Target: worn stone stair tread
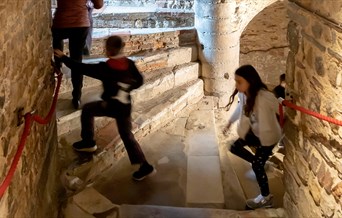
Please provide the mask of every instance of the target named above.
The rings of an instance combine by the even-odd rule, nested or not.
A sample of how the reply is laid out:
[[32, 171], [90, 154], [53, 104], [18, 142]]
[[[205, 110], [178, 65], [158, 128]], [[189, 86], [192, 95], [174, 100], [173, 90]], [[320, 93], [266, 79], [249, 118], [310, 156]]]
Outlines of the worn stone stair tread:
[[221, 166], [218, 147], [218, 139], [216, 135], [214, 108], [214, 102], [212, 98], [207, 98], [206, 101], [208, 105], [202, 104], [198, 110], [192, 112], [188, 119], [187, 126], [187, 132], [185, 142], [187, 146], [187, 153], [188, 157], [187, 168], [187, 177], [186, 200], [187, 206], [194, 207], [224, 208], [224, 199], [222, 181]]
[[[199, 79], [184, 85], [174, 90], [167, 91], [156, 98], [137, 105], [133, 104], [132, 115], [133, 121], [139, 128], [143, 128], [145, 126], [154, 122], [159, 123], [163, 121], [158, 121], [159, 118], [165, 116], [172, 116], [172, 113], [177, 113], [191, 102], [194, 101], [193, 103], [199, 100], [203, 95], [203, 81]], [[79, 110], [75, 111], [74, 111], [61, 117], [57, 118], [58, 128], [58, 135], [62, 135], [80, 127], [80, 119], [81, 111]], [[97, 129], [102, 127], [108, 124], [112, 119], [105, 117], [99, 117], [101, 118], [96, 118], [95, 127]], [[89, 94], [84, 96], [84, 98], [91, 99], [99, 98], [99, 93], [94, 93], [90, 92]], [[71, 102], [69, 107], [72, 107]], [[62, 127], [62, 124], [67, 125]], [[85, 101], [82, 103], [86, 103], [86, 99]]]
[[[72, 98], [70, 91], [69, 93], [64, 93], [60, 94], [57, 100], [56, 113], [56, 118], [59, 120], [68, 119], [67, 115], [68, 116], [72, 116], [76, 115], [80, 113], [80, 110], [75, 110], [71, 102]], [[80, 108], [86, 103], [96, 100], [100, 100], [101, 98], [101, 94], [103, 91], [102, 85], [98, 85], [98, 86], [91, 87], [87, 87], [87, 88], [82, 90], [83, 94], [82, 92], [81, 104]]]
[[237, 217], [241, 218], [260, 217], [271, 217], [278, 218], [285, 217], [283, 208], [273, 209], [262, 209], [247, 211], [240, 211], [219, 209], [203, 208], [193, 208], [175, 207], [165, 206], [143, 205], [136, 205], [122, 204], [119, 210], [120, 218], [142, 218], [151, 217], [174, 218], [204, 218], [213, 217], [218, 218]]
[[[132, 91], [132, 97], [134, 100], [134, 95], [139, 95], [138, 92], [143, 92], [147, 89], [158, 89], [155, 87], [158, 85], [162, 85], [162, 83], [167, 82], [174, 84], [175, 82], [173, 78], [169, 78], [174, 76], [174, 72], [172, 67], [167, 67], [169, 68], [158, 69], [150, 72], [144, 75], [144, 84], [140, 89]], [[70, 115], [74, 113], [78, 114], [77, 110], [74, 109], [71, 103], [71, 93], [69, 92], [60, 94], [58, 99], [57, 106], [57, 110], [56, 115], [57, 119], [63, 119], [62, 117]], [[87, 87], [82, 90], [83, 92], [81, 106], [90, 101], [95, 100], [101, 100], [100, 96], [103, 90], [102, 88], [102, 84], [90, 87]], [[193, 62], [187, 63], [174, 67], [179, 70], [191, 66], [198, 65], [198, 63]], [[184, 83], [190, 80], [183, 79]], [[194, 79], [194, 76], [190, 76], [190, 79]], [[161, 89], [159, 92], [157, 90], [158, 94], [163, 91]], [[146, 100], [146, 95], [142, 97]], [[181, 84], [178, 81], [176, 85]]]
[[[170, 51], [181, 50], [187, 49], [189, 47], [185, 46], [183, 47], [171, 48], [167, 48], [151, 51], [149, 50], [141, 51], [135, 54], [129, 56], [127, 57], [133, 60], [138, 62], [141, 61], [148, 62], [157, 60], [163, 58], [167, 58], [168, 54], [169, 56]], [[94, 63], [102, 61], [106, 61], [108, 58], [103, 55], [104, 56], [91, 56], [91, 55], [83, 58], [82, 62], [85, 63]]]
[[[184, 64], [189, 63], [195, 60], [193, 56], [197, 57], [195, 53], [193, 48], [188, 46], [169, 49], [162, 49], [154, 51], [146, 51], [138, 53], [128, 57], [135, 61], [138, 68], [145, 77], [150, 73], [156, 70], [161, 69], [173, 67]], [[62, 94], [67, 93], [72, 91], [70, 71], [68, 68], [65, 68], [65, 75], [61, 85], [60, 92]], [[93, 87], [101, 85], [101, 82], [90, 77], [84, 76], [83, 84], [83, 88]], [[98, 57], [100, 56], [91, 56], [83, 59], [83, 63], [97, 63], [101, 61], [105, 61], [108, 59], [104, 56]], [[194, 64], [195, 62], [191, 63]]]
[[172, 32], [182, 30], [192, 30], [196, 28], [192, 27], [186, 27], [166, 28], [98, 28], [94, 27], [93, 30], [93, 39], [100, 39], [108, 37], [108, 36], [116, 34], [121, 35], [127, 35], [146, 34], [150, 34], [161, 33]]
[[175, 89], [172, 89], [165, 92], [156, 98], [143, 102], [139, 103], [138, 105], [134, 105], [133, 113], [132, 114], [133, 120], [143, 127], [143, 122], [149, 119], [149, 117], [153, 117], [150, 115], [159, 113], [163, 111], [163, 109], [172, 110], [172, 104], [183, 101], [185, 97], [189, 97], [185, 94], [188, 92], [190, 87], [194, 86], [197, 84], [201, 83], [203, 81], [198, 79], [198, 80], [188, 82], [188, 83]]
[[220, 161], [218, 156], [188, 156], [187, 182], [187, 188], [186, 201], [188, 206], [202, 207], [223, 208], [224, 206], [224, 200], [222, 182], [222, 178], [220, 168]]

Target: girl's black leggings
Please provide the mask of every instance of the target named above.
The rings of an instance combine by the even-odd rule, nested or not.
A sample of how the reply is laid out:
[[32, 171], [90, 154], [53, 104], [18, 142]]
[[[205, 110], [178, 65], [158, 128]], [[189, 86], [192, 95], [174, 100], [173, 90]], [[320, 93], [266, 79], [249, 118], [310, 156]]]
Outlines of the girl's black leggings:
[[[246, 136], [244, 140], [240, 138], [232, 144], [230, 151], [234, 154], [251, 163], [252, 164], [252, 168], [256, 176], [257, 181], [262, 195], [265, 196], [269, 195], [269, 191], [268, 178], [265, 171], [264, 166], [270, 155], [272, 155], [272, 150], [274, 147], [274, 145], [270, 146], [262, 146], [258, 137], [255, 136], [251, 130]], [[247, 150], [245, 146], [255, 147], [256, 150], [254, 154]]]

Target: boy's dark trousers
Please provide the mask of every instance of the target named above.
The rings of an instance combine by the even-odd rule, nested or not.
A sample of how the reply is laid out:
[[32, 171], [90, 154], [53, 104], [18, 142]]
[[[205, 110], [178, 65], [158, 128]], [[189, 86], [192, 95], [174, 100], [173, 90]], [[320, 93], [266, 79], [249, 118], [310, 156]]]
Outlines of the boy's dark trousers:
[[140, 164], [146, 161], [145, 157], [138, 142], [136, 140], [132, 132], [131, 131], [132, 127], [131, 120], [131, 104], [123, 104], [116, 100], [110, 100], [108, 101], [99, 101], [88, 103], [83, 106], [81, 118], [82, 129], [81, 132], [81, 136], [84, 141], [90, 141], [94, 140], [94, 117], [99, 117], [106, 116], [110, 117], [115, 118], [117, 123], [118, 131], [123, 142], [129, 157], [131, 164]]
[[[63, 51], [63, 39], [69, 39], [69, 46], [70, 58], [78, 62], [82, 62], [83, 49], [85, 45], [87, 36], [89, 31], [89, 27], [78, 27], [74, 28], [52, 28], [53, 46], [54, 49], [58, 49]], [[71, 71], [71, 79], [73, 87], [72, 95], [73, 99], [77, 101], [80, 100], [82, 92], [81, 92], [83, 85], [83, 75], [75, 69]], [[56, 66], [60, 68], [61, 66], [61, 62], [55, 56]]]
[[[255, 136], [251, 130], [247, 134], [244, 140], [240, 138], [232, 144], [230, 151], [234, 154], [251, 163], [252, 164], [252, 168], [256, 176], [257, 181], [259, 185], [262, 195], [265, 196], [269, 195], [268, 179], [265, 171], [264, 166], [269, 157], [272, 153], [274, 146], [262, 146], [259, 138]], [[251, 146], [256, 148], [255, 154], [253, 154], [247, 150], [244, 146], [248, 146], [246, 145]]]

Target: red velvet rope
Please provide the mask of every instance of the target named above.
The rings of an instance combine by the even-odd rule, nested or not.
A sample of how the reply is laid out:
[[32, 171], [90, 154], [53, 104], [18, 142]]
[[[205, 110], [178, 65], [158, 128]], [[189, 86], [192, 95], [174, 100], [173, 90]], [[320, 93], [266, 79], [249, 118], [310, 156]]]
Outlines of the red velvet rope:
[[55, 110], [58, 98], [58, 94], [61, 84], [62, 77], [62, 73], [59, 71], [57, 71], [57, 76], [58, 80], [57, 85], [55, 89], [55, 92], [52, 104], [49, 112], [45, 118], [43, 118], [37, 115], [33, 115], [33, 119], [40, 124], [45, 124], [49, 123]]
[[282, 102], [283, 103], [279, 105], [280, 121], [280, 125], [282, 126], [284, 122], [284, 118], [282, 105], [284, 105], [290, 108], [297, 110], [301, 112], [312, 116], [317, 118], [321, 120], [325, 120], [326, 121], [337, 125], [342, 126], [342, 121], [329, 117], [322, 115], [316, 112], [311, 111], [303, 107], [298, 106], [292, 103], [287, 100], [283, 100]]
[[41, 124], [45, 124], [49, 123], [55, 110], [57, 102], [58, 96], [58, 94], [60, 87], [62, 79], [62, 74], [59, 69], [55, 69], [55, 74], [56, 72], [58, 80], [52, 104], [49, 112], [45, 118], [41, 118], [41, 117], [37, 115], [33, 115], [32, 113], [28, 113], [24, 114], [25, 122], [24, 130], [21, 137], [20, 142], [12, 162], [9, 170], [3, 182], [0, 187], [0, 197], [1, 199], [3, 195], [6, 190], [10, 184], [13, 177], [24, 148], [25, 146], [26, 140], [29, 134], [30, 134], [30, 130], [32, 121], [33, 120]]

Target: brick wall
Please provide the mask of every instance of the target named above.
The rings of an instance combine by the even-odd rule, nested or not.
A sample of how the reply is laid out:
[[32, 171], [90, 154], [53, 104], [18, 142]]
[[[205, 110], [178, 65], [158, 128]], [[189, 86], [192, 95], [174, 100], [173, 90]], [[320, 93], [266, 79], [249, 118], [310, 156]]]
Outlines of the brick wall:
[[[288, 36], [290, 43], [290, 50], [287, 62], [287, 78], [288, 88], [293, 94], [295, 103], [306, 108], [337, 119], [342, 120], [342, 101], [341, 92], [342, 84], [341, 80], [342, 72], [341, 62], [342, 58], [341, 47], [342, 31], [341, 26], [342, 20], [341, 1], [316, 1], [294, 0], [289, 5], [289, 16], [291, 20], [288, 30]], [[288, 217], [342, 217], [342, 128], [301, 113], [287, 109], [288, 119], [285, 126], [286, 144], [286, 153], [284, 162], [285, 168], [285, 174], [284, 179], [286, 187], [286, 193], [284, 197], [284, 208]]]
[[[51, 7], [50, 1], [40, 0], [14, 0], [10, 1], [0, 1], [0, 24], [1, 28], [0, 37], [0, 112], [0, 170], [0, 182], [4, 180], [14, 156], [24, 127], [23, 123], [17, 127], [17, 111], [23, 107], [23, 114], [36, 109], [37, 114], [45, 116], [49, 110], [54, 87], [54, 76], [50, 64], [51, 55], [50, 16]], [[57, 210], [56, 191], [56, 177], [58, 173], [56, 167], [56, 151], [57, 147], [56, 130], [56, 124], [54, 120], [48, 125], [32, 124], [31, 131], [11, 184], [0, 201], [0, 217], [56, 217]]]

